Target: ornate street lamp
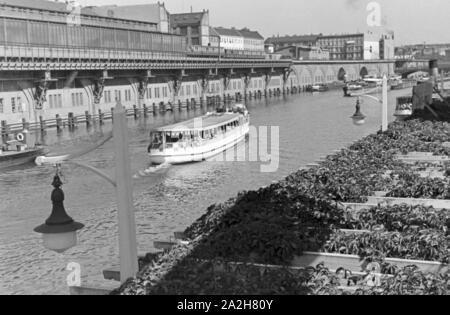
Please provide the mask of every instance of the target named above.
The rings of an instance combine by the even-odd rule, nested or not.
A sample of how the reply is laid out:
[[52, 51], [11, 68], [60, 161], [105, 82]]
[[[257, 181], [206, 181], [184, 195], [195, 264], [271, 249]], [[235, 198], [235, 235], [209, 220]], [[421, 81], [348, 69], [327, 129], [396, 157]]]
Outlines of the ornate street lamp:
[[383, 105], [382, 106], [382, 125], [381, 130], [383, 132], [388, 130], [388, 82], [387, 77], [385, 74], [383, 78], [382, 95], [382, 100], [374, 96], [365, 94], [358, 95], [355, 114], [351, 117], [354, 124], [360, 126], [365, 124], [365, 120], [366, 116], [361, 113], [361, 108], [360, 103], [361, 105], [360, 97], [364, 97], [372, 99]]
[[68, 216], [64, 207], [64, 193], [61, 188], [62, 182], [58, 174], [54, 178], [52, 185], [54, 189], [52, 193], [51, 198], [53, 205], [52, 213], [45, 223], [40, 226], [35, 228], [34, 231], [43, 235], [43, 240], [44, 246], [48, 249], [58, 253], [62, 253], [77, 245], [77, 231], [83, 228], [83, 224], [76, 222], [69, 216]]
[[358, 97], [356, 105], [356, 109], [355, 114], [351, 117], [353, 120], [354, 125], [360, 126], [361, 125], [365, 124], [365, 120], [366, 116], [361, 113], [360, 98]]
[[[138, 260], [136, 234], [136, 229], [132, 190], [130, 158], [128, 147], [128, 136], [126, 112], [124, 107], [118, 102], [114, 110], [113, 119], [114, 117], [113, 131], [100, 141], [87, 149], [81, 151], [71, 155], [51, 157], [40, 156], [36, 160], [37, 165], [59, 165], [63, 163], [71, 163], [93, 172], [108, 181], [115, 189], [115, 194], [117, 199], [118, 215], [119, 239], [120, 267], [121, 282], [123, 283], [130, 278], [135, 277], [138, 271]], [[59, 252], [62, 252], [76, 245], [76, 231], [82, 228], [82, 224], [75, 222], [67, 214], [63, 206], [64, 194], [60, 188], [62, 184], [58, 174], [56, 175], [53, 184], [55, 188], [52, 194], [53, 209], [50, 218], [42, 225], [36, 228], [35, 231], [43, 234], [45, 248]], [[108, 175], [97, 169], [89, 165], [72, 160], [86, 154], [101, 146], [111, 139], [114, 139], [114, 150], [116, 166], [116, 179], [112, 179]]]

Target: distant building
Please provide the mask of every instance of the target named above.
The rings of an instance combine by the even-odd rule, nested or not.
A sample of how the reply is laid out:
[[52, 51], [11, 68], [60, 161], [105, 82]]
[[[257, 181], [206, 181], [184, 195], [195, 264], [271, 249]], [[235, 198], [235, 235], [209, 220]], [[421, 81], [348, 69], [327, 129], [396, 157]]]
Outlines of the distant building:
[[186, 36], [188, 45], [210, 46], [210, 32], [209, 15], [209, 11], [205, 10], [201, 12], [177, 14], [170, 14], [170, 22], [172, 30], [175, 34]]
[[[311, 51], [310, 57], [313, 58], [313, 54], [317, 52], [319, 47], [325, 52], [327, 51], [331, 60], [363, 60], [384, 59], [393, 58], [393, 44], [394, 36], [392, 32], [387, 34], [386, 39], [380, 34], [369, 32], [365, 33], [348, 34], [332, 35], [325, 35], [321, 34], [315, 35], [310, 35], [280, 36], [268, 38], [265, 45], [273, 45], [275, 51], [279, 51], [284, 48], [301, 47], [317, 47]], [[323, 56], [319, 55], [315, 57], [321, 58]]]
[[380, 59], [385, 60], [391, 60], [395, 59], [395, 49], [394, 34], [395, 33], [391, 32], [390, 33], [382, 35], [382, 37], [380, 40]]
[[210, 37], [210, 46], [215, 47], [219, 47], [220, 45], [220, 37], [219, 33], [216, 32], [215, 28], [211, 27], [210, 28], [210, 33], [209, 31]]
[[218, 28], [215, 28], [216, 33], [220, 36], [220, 46], [225, 49], [236, 50], [244, 50], [244, 39], [241, 33], [236, 29], [232, 28], [231, 29], [220, 27], [216, 27]]
[[275, 51], [275, 49], [274, 44], [268, 43], [266, 43], [265, 46], [265, 52], [269, 54], [273, 54]]
[[409, 59], [413, 58], [418, 59], [446, 59], [446, 60], [450, 59], [450, 44], [419, 44], [415, 45], [406, 45], [395, 48], [395, 57], [399, 59]]
[[260, 35], [258, 31], [252, 31], [247, 28], [245, 28], [239, 31], [243, 37], [244, 39], [244, 50], [257, 51], [264, 51], [264, 37]]
[[250, 30], [251, 29], [246, 28], [239, 30], [235, 28], [229, 28], [218, 27], [210, 29], [210, 36], [211, 46], [217, 47], [220, 39], [220, 47], [225, 49], [236, 50], [261, 51], [262, 52], [265, 50], [264, 37], [259, 34], [259, 32]]
[[268, 38], [266, 41], [266, 45], [272, 45], [275, 51], [279, 50], [285, 47], [294, 46], [317, 46], [317, 41], [321, 35], [303, 35], [301, 36], [297, 35], [292, 36], [284, 36], [280, 37], [280, 36]]
[[275, 51], [275, 53], [280, 54], [284, 57], [287, 57], [291, 59], [298, 60], [330, 60], [330, 55], [329, 51], [316, 46], [312, 47], [304, 46], [298, 46], [294, 45], [292, 46], [288, 46]]
[[317, 42], [318, 46], [328, 50], [330, 54], [330, 60], [363, 60], [364, 58], [365, 45], [364, 44], [364, 34], [361, 33], [359, 34], [330, 35], [324, 36], [320, 36]]
[[157, 24], [157, 31], [169, 34], [170, 30], [169, 12], [166, 10], [165, 5], [158, 2], [154, 4], [136, 5], [131, 5], [119, 6], [115, 5], [107, 6], [90, 6], [82, 8], [81, 11], [84, 14], [88, 14], [111, 18], [131, 20], [140, 22]]

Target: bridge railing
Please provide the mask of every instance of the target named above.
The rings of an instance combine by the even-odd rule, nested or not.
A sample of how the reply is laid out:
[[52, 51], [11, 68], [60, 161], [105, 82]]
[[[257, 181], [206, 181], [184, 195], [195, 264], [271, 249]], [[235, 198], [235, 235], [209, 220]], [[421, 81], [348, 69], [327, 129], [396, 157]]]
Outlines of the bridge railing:
[[[195, 57], [188, 57], [185, 53], [173, 52], [151, 51], [140, 51], [113, 49], [92, 49], [74, 48], [44, 47], [23, 46], [17, 45], [12, 46], [8, 45], [0, 45], [0, 60], [5, 61], [23, 61], [27, 60], [32, 61], [49, 60], [88, 61], [92, 60], [117, 61], [149, 61], [190, 62], [202, 62], [207, 63], [218, 62], [218, 58], [204, 57], [197, 56]], [[246, 63], [250, 64], [255, 62], [257, 63], [264, 62], [264, 59], [257, 59], [227, 58], [226, 60], [222, 60], [222, 62], [239, 64]], [[270, 62], [277, 62], [275, 59]], [[280, 62], [286, 63], [286, 60]]]
[[174, 52], [150, 51], [139, 51], [115, 49], [94, 49], [72, 48], [50, 47], [39, 47], [15, 45], [13, 46], [0, 45], [0, 62], [17, 63], [27, 63], [31, 66], [38, 63], [55, 64], [60, 63], [64, 63], [66, 68], [67, 64], [73, 63], [76, 67], [78, 63], [106, 63], [110, 64], [131, 63], [143, 63], [148, 64], [157, 68], [165, 64], [169, 64], [181, 68], [185, 67], [190, 68], [214, 67], [221, 68], [258, 67], [286, 67], [290, 65], [290, 60], [272, 60], [245, 58], [230, 58], [222, 59], [216, 58], [196, 56], [188, 56], [184, 53]]

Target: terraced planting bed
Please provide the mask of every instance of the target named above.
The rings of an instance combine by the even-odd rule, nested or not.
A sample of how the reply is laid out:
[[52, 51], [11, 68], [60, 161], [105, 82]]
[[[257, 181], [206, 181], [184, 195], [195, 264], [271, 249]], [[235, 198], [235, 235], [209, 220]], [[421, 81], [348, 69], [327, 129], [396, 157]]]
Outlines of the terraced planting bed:
[[[125, 294], [365, 294], [450, 294], [450, 274], [448, 268], [450, 261], [450, 207], [445, 206], [450, 196], [447, 164], [441, 163], [438, 167], [444, 176], [437, 178], [416, 174], [424, 168], [430, 168], [430, 156], [450, 156], [450, 148], [442, 144], [450, 141], [450, 123], [413, 121], [393, 123], [387, 132], [370, 136], [328, 157], [310, 169], [303, 169], [274, 184], [255, 191], [244, 192], [224, 203], [209, 207], [206, 214], [177, 237], [185, 240], [185, 244], [169, 244], [161, 257], [143, 269], [139, 278], [131, 280], [114, 293]], [[413, 152], [420, 152], [429, 159], [423, 163], [420, 159], [412, 164], [406, 163], [397, 157], [411, 153], [419, 158], [422, 154]], [[382, 198], [412, 200], [410, 205], [394, 202], [377, 205]], [[444, 207], [430, 207], [435, 203]]]

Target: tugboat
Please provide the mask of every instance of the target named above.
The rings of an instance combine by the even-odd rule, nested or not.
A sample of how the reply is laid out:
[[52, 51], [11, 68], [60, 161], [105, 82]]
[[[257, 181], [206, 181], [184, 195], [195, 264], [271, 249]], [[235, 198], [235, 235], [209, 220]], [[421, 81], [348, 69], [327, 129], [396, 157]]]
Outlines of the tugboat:
[[0, 144], [0, 170], [29, 163], [31, 163], [38, 156], [42, 155], [46, 153], [43, 147], [36, 146], [34, 141], [27, 131], [14, 135], [14, 138], [5, 140], [4, 144]]

